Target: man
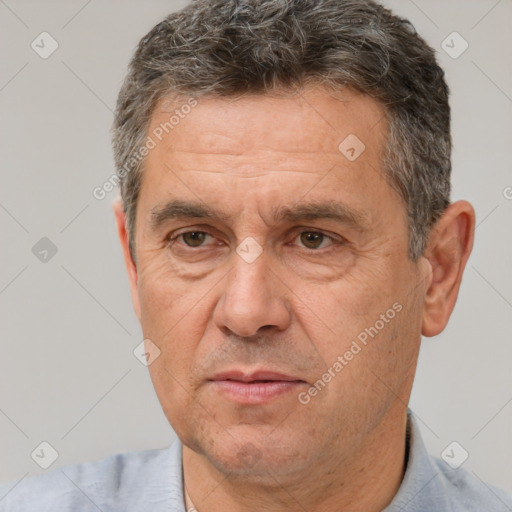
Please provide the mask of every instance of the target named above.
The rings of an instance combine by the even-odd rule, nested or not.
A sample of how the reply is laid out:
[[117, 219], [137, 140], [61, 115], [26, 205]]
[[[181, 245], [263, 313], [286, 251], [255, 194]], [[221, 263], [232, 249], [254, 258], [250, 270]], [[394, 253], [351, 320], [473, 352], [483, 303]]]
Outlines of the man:
[[414, 415], [407, 409], [422, 335], [435, 336], [444, 329], [452, 312], [473, 240], [475, 218], [472, 206], [464, 201], [450, 203], [450, 119], [447, 87], [433, 52], [408, 23], [372, 1], [310, 0], [199, 0], [162, 21], [140, 42], [119, 97], [113, 131], [114, 150], [123, 200], [114, 207], [136, 314], [142, 326], [151, 377], [166, 416], [179, 438], [168, 449], [118, 455], [23, 481], [0, 502], [4, 510], [271, 511], [413, 511], [512, 510], [512, 497], [426, 454]]

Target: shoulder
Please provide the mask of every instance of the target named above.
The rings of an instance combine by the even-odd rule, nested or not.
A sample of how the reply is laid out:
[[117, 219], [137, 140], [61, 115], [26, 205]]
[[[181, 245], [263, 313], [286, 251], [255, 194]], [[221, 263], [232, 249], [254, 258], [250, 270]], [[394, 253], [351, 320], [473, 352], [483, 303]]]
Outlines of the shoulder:
[[432, 457], [432, 462], [437, 470], [437, 483], [440, 488], [444, 490], [449, 498], [454, 510], [462, 510], [470, 512], [484, 510], [488, 512], [512, 511], [512, 495], [485, 482], [474, 474], [461, 468], [457, 469], [450, 468], [445, 462], [440, 459]]
[[402, 483], [397, 493], [385, 512], [449, 512], [512, 512], [512, 495], [489, 484], [480, 479], [476, 474], [465, 469], [459, 465], [454, 468], [447, 462], [431, 455], [427, 451], [421, 435], [419, 426], [413, 414], [409, 410], [407, 425], [406, 445], [408, 449], [406, 469]]
[[154, 499], [154, 505], [163, 496], [167, 497], [169, 493], [167, 488], [173, 463], [170, 452], [176, 443], [174, 442], [170, 447], [136, 452], [118, 453], [97, 461], [65, 466], [42, 475], [24, 477], [19, 480], [0, 485], [0, 512], [18, 511], [57, 512], [71, 511], [78, 512], [118, 510], [129, 510], [145, 496], [147, 500], [148, 492]]

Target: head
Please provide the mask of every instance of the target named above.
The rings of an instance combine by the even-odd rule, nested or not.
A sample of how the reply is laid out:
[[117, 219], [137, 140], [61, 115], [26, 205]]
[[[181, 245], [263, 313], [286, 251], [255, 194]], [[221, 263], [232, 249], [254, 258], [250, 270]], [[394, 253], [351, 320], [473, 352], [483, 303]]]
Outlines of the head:
[[[123, 200], [115, 209], [136, 312], [144, 334], [162, 353], [148, 368], [164, 411], [181, 440], [219, 469], [261, 479], [267, 469], [282, 475], [294, 471], [325, 463], [332, 451], [348, 459], [385, 418], [403, 419], [413, 380], [421, 335], [433, 336], [444, 329], [455, 303], [464, 266], [471, 250], [474, 213], [468, 202], [450, 203], [450, 120], [448, 89], [433, 52], [408, 23], [372, 1], [306, 0], [261, 0], [243, 3], [232, 0], [198, 0], [162, 21], [141, 40], [120, 93], [113, 130], [114, 151]], [[252, 384], [232, 386], [233, 379], [278, 380], [276, 373], [285, 379], [248, 398], [241, 396]]]

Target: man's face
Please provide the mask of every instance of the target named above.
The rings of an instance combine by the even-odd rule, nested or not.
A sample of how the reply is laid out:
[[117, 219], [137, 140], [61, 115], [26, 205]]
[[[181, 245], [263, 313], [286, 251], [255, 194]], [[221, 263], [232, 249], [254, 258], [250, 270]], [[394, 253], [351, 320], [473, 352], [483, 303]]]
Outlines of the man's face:
[[[375, 426], [389, 415], [404, 416], [418, 353], [427, 267], [408, 258], [408, 233], [405, 206], [383, 176], [382, 161], [387, 127], [383, 108], [369, 97], [345, 90], [334, 97], [321, 88], [308, 88], [288, 97], [257, 95], [240, 98], [200, 98], [197, 105], [158, 141], [147, 157], [138, 204], [136, 234], [137, 280], [132, 283], [135, 305], [145, 337], [159, 347], [161, 354], [149, 367], [154, 386], [166, 416], [183, 442], [225, 472], [285, 474], [328, 461], [335, 454], [338, 462], [358, 449]], [[148, 134], [154, 133], [181, 104], [166, 107], [164, 101], [154, 112]], [[180, 200], [211, 212], [211, 216], [188, 217]]]

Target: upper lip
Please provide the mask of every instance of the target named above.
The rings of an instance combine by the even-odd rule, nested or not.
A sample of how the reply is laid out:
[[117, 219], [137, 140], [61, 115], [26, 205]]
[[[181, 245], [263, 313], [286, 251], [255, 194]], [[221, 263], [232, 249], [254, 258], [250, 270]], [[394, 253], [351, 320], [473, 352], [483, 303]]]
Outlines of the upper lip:
[[287, 381], [291, 382], [298, 381], [302, 381], [302, 379], [282, 373], [271, 371], [261, 370], [248, 372], [244, 372], [239, 370], [232, 370], [221, 372], [216, 374], [207, 380], [213, 381], [230, 380], [242, 382], [267, 381]]

